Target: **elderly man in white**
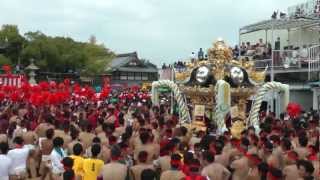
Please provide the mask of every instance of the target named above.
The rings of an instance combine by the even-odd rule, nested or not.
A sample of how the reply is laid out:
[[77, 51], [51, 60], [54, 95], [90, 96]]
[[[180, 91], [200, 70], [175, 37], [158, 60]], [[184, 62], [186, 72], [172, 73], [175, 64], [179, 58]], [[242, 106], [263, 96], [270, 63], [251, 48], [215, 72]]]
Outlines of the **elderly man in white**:
[[26, 178], [27, 173], [26, 168], [26, 162], [29, 155], [30, 149], [25, 147], [24, 146], [24, 142], [22, 137], [18, 136], [14, 138], [15, 148], [9, 151], [7, 156], [11, 159], [12, 162], [10, 168], [10, 176], [19, 179], [19, 178], [21, 179]]
[[54, 176], [61, 176], [64, 171], [64, 168], [62, 163], [61, 162], [66, 155], [63, 149], [64, 139], [60, 137], [57, 137], [53, 139], [53, 149], [50, 155], [51, 164], [52, 172]]
[[12, 161], [7, 155], [7, 153], [9, 148], [8, 143], [4, 142], [1, 142], [0, 145], [0, 176], [2, 180], [9, 180], [9, 172], [12, 162]]

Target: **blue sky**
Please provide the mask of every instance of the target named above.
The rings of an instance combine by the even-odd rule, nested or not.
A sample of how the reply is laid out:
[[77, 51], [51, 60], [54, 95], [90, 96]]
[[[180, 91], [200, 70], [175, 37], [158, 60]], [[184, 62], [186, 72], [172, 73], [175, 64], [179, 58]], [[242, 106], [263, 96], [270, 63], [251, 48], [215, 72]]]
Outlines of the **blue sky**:
[[95, 35], [98, 41], [117, 53], [123, 53], [137, 51], [140, 57], [150, 60], [159, 65], [164, 62], [171, 62], [181, 59], [188, 58], [192, 51], [196, 51], [201, 47], [206, 48], [210, 47], [213, 41], [219, 37], [225, 39], [231, 46], [238, 42], [238, 31], [240, 27], [245, 25], [269, 18], [274, 10], [286, 11], [287, 7], [299, 3], [304, 2], [304, 0], [1, 0], [0, 13], [0, 24], [15, 24], [19, 26], [21, 32], [34, 31], [38, 30], [46, 34], [53, 36], [69, 36], [80, 41], [87, 41], [91, 35]]

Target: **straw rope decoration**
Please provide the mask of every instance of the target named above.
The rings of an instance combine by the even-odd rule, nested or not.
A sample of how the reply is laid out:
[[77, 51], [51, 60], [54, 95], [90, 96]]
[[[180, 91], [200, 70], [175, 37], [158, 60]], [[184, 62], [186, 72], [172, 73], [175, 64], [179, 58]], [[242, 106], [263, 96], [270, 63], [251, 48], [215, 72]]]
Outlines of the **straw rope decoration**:
[[230, 111], [231, 103], [230, 85], [225, 81], [223, 80], [219, 80], [216, 84], [215, 88], [216, 96], [215, 118], [216, 123], [217, 123], [218, 130], [221, 134], [222, 133], [228, 129], [226, 129], [225, 120], [224, 122], [226, 114]]
[[267, 82], [269, 83], [265, 83], [258, 91], [253, 105], [251, 109], [250, 114], [247, 120], [247, 126], [253, 126], [258, 129], [259, 129], [259, 113], [262, 101], [267, 92], [271, 90], [279, 90], [284, 92], [284, 97], [283, 102], [284, 108], [285, 110], [289, 102], [289, 85], [280, 83], [281, 82]]
[[153, 104], [159, 104], [159, 96], [158, 94], [157, 87], [162, 86], [167, 86], [173, 91], [174, 97], [178, 104], [179, 109], [181, 112], [182, 117], [181, 118], [182, 122], [191, 123], [191, 117], [189, 113], [189, 110], [180, 90], [179, 91], [179, 87], [173, 81], [167, 80], [159, 80], [161, 81], [156, 81], [152, 83], [152, 100]]

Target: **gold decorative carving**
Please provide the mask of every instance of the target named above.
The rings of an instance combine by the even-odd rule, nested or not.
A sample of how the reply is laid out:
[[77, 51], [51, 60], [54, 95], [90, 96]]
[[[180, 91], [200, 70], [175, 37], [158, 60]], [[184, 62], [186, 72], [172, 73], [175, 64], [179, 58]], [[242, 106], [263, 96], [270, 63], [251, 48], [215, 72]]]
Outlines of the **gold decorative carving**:
[[[189, 79], [193, 70], [198, 67], [204, 65], [211, 68], [212, 72], [214, 76], [215, 80], [223, 79], [231, 73], [227, 67], [233, 66], [237, 66], [245, 70], [248, 74], [250, 80], [257, 84], [264, 82], [266, 72], [256, 71], [254, 66], [254, 62], [250, 60], [246, 59], [234, 60], [233, 58], [232, 49], [222, 40], [220, 39], [214, 43], [212, 47], [208, 49], [208, 59], [206, 60], [190, 62], [186, 63], [185, 71], [175, 72], [176, 76], [175, 79], [181, 82]], [[215, 103], [215, 97], [214, 84], [207, 88], [198, 86], [185, 86], [184, 84], [180, 84], [179, 87], [193, 105], [199, 104], [200, 105], [206, 105], [207, 109], [214, 109]], [[249, 98], [256, 93], [256, 87], [243, 87], [241, 86], [236, 88], [231, 88], [231, 100], [233, 103], [233, 105], [237, 105], [239, 110], [239, 116], [237, 119], [245, 120], [246, 116], [246, 105], [248, 98]], [[241, 130], [242, 125], [240, 123], [236, 123], [234, 128], [237, 133]], [[196, 123], [199, 125], [199, 122]]]

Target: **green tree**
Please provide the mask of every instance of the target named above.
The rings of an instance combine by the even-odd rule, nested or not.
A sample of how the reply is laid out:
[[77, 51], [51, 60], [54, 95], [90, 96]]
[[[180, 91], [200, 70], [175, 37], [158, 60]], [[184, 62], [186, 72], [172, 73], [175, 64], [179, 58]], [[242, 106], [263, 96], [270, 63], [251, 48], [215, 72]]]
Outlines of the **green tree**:
[[11, 65], [11, 63], [10, 59], [9, 59], [6, 57], [0, 54], [0, 68], [4, 65]]
[[84, 48], [85, 52], [89, 58], [86, 62], [85, 68], [83, 69], [82, 74], [86, 75], [91, 76], [98, 74], [103, 74], [105, 71], [107, 66], [112, 60], [115, 56], [113, 52], [112, 52], [108, 49], [103, 46], [105, 45], [101, 45], [91, 44], [93, 43], [87, 44], [87, 42], [84, 46]]
[[17, 26], [15, 25], [4, 25], [1, 27], [0, 34], [0, 43], [7, 44], [7, 48], [5, 56], [9, 58], [13, 64], [17, 64], [19, 61], [19, 60], [23, 46], [23, 45], [25, 42], [25, 41], [24, 37], [19, 34], [19, 31]]
[[1, 27], [0, 36], [0, 43], [7, 43], [9, 47], [2, 59], [3, 62], [12, 62], [9, 64], [15, 65], [20, 62], [23, 67], [25, 67], [30, 64], [30, 59], [33, 58], [40, 69], [39, 71], [62, 73], [70, 71], [76, 72], [80, 72], [84, 75], [95, 75], [104, 73], [107, 65], [112, 59], [115, 54], [103, 45], [99, 45], [91, 42], [79, 42], [67, 37], [54, 37], [48, 36], [39, 31], [33, 32], [27, 32], [23, 36], [19, 34], [18, 27], [13, 25], [5, 25]]

